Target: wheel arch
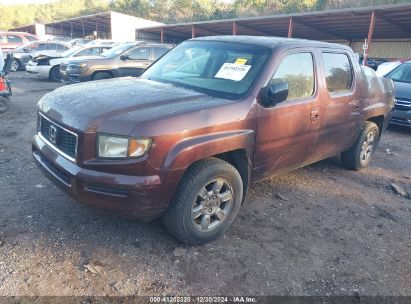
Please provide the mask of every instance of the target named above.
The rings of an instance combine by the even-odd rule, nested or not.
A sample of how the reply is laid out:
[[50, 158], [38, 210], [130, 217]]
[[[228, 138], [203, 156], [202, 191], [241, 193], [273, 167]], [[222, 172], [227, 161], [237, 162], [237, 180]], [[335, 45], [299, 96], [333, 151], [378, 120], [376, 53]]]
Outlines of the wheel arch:
[[176, 180], [176, 173], [182, 177], [188, 169], [198, 162], [205, 159], [212, 157], [225, 161], [235, 167], [240, 174], [243, 182], [244, 198], [250, 184], [252, 171], [252, 156], [255, 138], [253, 130], [242, 130], [240, 131], [230, 131], [204, 135], [191, 138], [180, 142], [173, 146], [168, 153], [162, 165], [162, 170], [167, 173], [168, 177], [172, 180]]
[[384, 122], [385, 118], [384, 115], [379, 115], [377, 116], [369, 117], [366, 121], [372, 122], [374, 123], [378, 126], [379, 132], [379, 136], [380, 138], [384, 127]]
[[212, 156], [222, 160], [232, 165], [239, 173], [242, 179], [243, 183], [243, 199], [242, 203], [244, 203], [245, 199], [251, 179], [251, 159], [246, 149], [238, 149], [230, 151], [214, 155]]
[[93, 79], [96, 74], [101, 73], [106, 73], [110, 74], [114, 79], [115, 75], [111, 70], [95, 70], [97, 71], [93, 71], [93, 73], [91, 75], [90, 79]]

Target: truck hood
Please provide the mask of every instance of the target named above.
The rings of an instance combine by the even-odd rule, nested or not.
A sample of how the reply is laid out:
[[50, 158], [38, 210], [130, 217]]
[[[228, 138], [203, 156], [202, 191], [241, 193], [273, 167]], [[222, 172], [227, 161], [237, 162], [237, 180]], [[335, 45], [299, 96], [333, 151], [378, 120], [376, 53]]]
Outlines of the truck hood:
[[129, 77], [83, 83], [62, 87], [44, 96], [39, 102], [39, 110], [53, 121], [84, 132], [102, 132], [123, 135], [129, 135], [141, 123], [149, 121], [157, 121], [163, 118], [167, 118], [194, 111], [200, 111], [204, 109], [234, 102], [235, 101], [213, 97], [191, 90], [167, 84], [144, 79], [140, 79]]
[[411, 100], [411, 83], [399, 82], [394, 82], [396, 91], [396, 98], [404, 99], [408, 99]]

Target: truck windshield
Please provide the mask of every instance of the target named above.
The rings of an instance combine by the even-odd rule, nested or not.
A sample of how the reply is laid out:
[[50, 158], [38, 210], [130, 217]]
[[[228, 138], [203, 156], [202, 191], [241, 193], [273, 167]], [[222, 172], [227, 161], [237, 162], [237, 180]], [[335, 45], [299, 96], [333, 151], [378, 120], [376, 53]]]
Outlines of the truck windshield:
[[411, 63], [406, 63], [399, 66], [387, 75], [387, 77], [392, 79], [393, 81], [400, 82], [411, 83]]
[[214, 96], [225, 98], [234, 99], [240, 98], [247, 94], [250, 89], [262, 70], [271, 52], [269, 48], [246, 44], [210, 41], [188, 41], [181, 44], [169, 52], [147, 70], [140, 78], [149, 79], [161, 82], [170, 83], [177, 86], [182, 86]]

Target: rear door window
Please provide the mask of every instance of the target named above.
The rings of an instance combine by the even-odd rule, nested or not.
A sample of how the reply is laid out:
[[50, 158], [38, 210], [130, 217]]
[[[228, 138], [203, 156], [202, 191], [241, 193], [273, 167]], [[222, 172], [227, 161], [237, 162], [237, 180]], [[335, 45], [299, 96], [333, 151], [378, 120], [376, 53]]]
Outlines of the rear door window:
[[95, 47], [91, 48], [85, 49], [76, 54], [76, 56], [97, 56], [101, 54], [101, 48], [99, 47]]
[[323, 55], [324, 66], [326, 81], [327, 88], [330, 93], [338, 93], [350, 91], [352, 87], [353, 81], [353, 73], [351, 64], [347, 54], [339, 53], [328, 53], [324, 52]]
[[15, 35], [6, 35], [7, 39], [7, 42], [11, 44], [21, 44], [23, 43], [23, 39], [19, 36]]
[[[49, 45], [46, 43], [40, 43], [36, 45], [39, 46], [35, 49], [32, 50], [35, 51], [33, 50], [37, 51], [47, 50], [49, 49]], [[54, 49], [52, 48], [50, 47], [50, 49]]]
[[149, 60], [150, 58], [150, 48], [148, 47], [140, 47], [132, 50], [127, 54], [131, 60]]
[[69, 49], [68, 48], [68, 47], [62, 44], [56, 44], [56, 50], [62, 52]]
[[278, 67], [271, 81], [273, 83], [287, 82], [289, 88], [289, 92], [287, 100], [299, 98], [307, 98], [314, 95], [315, 87], [314, 64], [312, 53], [307, 52], [300, 53], [291, 54], [284, 58]]

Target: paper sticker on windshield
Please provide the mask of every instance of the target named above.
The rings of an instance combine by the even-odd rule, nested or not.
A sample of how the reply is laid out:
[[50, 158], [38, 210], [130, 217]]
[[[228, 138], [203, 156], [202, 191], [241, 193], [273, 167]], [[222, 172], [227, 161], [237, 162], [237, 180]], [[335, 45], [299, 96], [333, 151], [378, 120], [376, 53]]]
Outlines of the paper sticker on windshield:
[[237, 61], [236, 59], [235, 64], [241, 65], [245, 65], [247, 63], [247, 59], [243, 58], [237, 58]]
[[224, 63], [222, 67], [220, 69], [215, 76], [215, 78], [219, 78], [231, 80], [236, 81], [241, 81], [246, 75], [252, 66], [248, 65], [244, 65], [229, 63]]

